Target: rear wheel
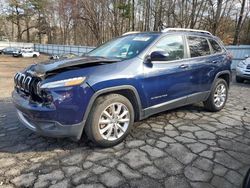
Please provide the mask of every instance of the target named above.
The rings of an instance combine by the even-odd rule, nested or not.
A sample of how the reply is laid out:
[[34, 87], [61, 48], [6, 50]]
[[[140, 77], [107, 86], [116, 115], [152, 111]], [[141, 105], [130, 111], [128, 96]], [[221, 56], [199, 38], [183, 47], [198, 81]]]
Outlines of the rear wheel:
[[129, 100], [125, 97], [121, 95], [117, 94], [110, 94], [108, 95], [99, 97], [94, 103], [86, 123], [85, 132], [89, 139], [96, 144], [103, 147], [110, 147], [115, 145], [123, 141], [128, 134], [134, 121], [134, 110], [132, 105]]
[[244, 81], [244, 79], [242, 77], [236, 76], [236, 82], [241, 83], [245, 82]]
[[228, 86], [227, 82], [223, 79], [217, 79], [211, 91], [210, 95], [206, 101], [204, 103], [204, 107], [208, 110], [213, 112], [220, 111], [224, 107], [228, 97]]
[[35, 54], [34, 53], [33, 58], [36, 58], [38, 56]]

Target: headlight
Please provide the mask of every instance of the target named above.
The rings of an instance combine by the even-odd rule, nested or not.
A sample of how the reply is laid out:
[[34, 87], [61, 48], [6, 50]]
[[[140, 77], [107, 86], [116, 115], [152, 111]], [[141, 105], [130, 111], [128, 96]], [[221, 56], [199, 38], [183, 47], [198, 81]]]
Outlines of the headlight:
[[74, 78], [62, 80], [53, 82], [49, 82], [49, 83], [42, 84], [40, 88], [42, 89], [49, 88], [55, 88], [60, 87], [73, 86], [82, 84], [86, 78], [84, 77], [76, 77], [78, 78]]
[[239, 62], [237, 66], [241, 68], [244, 68], [246, 64], [246, 62], [244, 61], [240, 61], [242, 62]]

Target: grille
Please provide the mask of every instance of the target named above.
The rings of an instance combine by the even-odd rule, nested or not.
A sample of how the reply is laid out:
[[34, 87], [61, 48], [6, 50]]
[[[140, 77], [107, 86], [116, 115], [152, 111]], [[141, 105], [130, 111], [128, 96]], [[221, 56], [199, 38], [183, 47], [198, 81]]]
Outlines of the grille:
[[248, 64], [247, 67], [247, 69], [250, 69], [250, 64]]
[[15, 75], [14, 80], [15, 84], [16, 88], [17, 88], [27, 93], [30, 93], [30, 88], [32, 80], [32, 77], [30, 76], [28, 76], [22, 73], [19, 72]]
[[38, 97], [38, 86], [40, 79], [35, 77], [32, 77], [31, 75], [18, 72], [15, 76], [14, 79], [15, 84], [15, 88], [18, 90], [20, 90], [25, 93], [25, 94], [30, 95], [35, 98], [36, 97]]

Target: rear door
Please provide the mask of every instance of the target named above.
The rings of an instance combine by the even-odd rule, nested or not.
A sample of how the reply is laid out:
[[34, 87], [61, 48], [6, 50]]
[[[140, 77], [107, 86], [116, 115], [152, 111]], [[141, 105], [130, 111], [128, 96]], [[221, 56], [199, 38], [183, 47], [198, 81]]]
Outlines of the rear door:
[[[226, 52], [225, 48], [220, 45], [215, 39], [209, 38], [208, 40], [210, 44], [211, 50], [213, 55], [211, 60], [215, 67], [216, 68], [214, 74], [218, 74], [217, 73], [222, 70], [220, 69], [225, 69], [225, 65], [227, 65], [231, 62], [230, 61], [226, 53]], [[210, 87], [212, 83], [213, 82], [211, 82]], [[211, 81], [213, 81], [212, 79]]]
[[212, 62], [210, 46], [206, 37], [190, 35], [189, 35], [187, 36], [186, 36], [188, 47], [188, 53], [190, 58], [190, 62], [189, 67], [190, 65], [191, 75], [192, 75], [190, 79], [193, 94], [197, 94], [209, 90], [208, 85], [210, 77], [211, 72], [214, 70], [214, 66]]

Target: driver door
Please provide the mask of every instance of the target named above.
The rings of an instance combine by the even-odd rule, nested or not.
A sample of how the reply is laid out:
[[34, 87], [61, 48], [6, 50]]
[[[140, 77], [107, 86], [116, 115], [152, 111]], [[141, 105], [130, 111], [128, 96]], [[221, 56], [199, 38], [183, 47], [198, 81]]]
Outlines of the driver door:
[[144, 84], [143, 84], [147, 98], [148, 106], [146, 116], [148, 112], [149, 115], [155, 113], [172, 108], [178, 107], [186, 104], [187, 99], [187, 95], [192, 93], [191, 81], [192, 77], [189, 65], [189, 59], [187, 59], [187, 54], [185, 38], [184, 36], [175, 34], [171, 34], [166, 36], [158, 41], [149, 52], [149, 57], [152, 52], [163, 52], [161, 53], [167, 56], [161, 60], [157, 59], [158, 60], [151, 59], [149, 63], [144, 63]]

